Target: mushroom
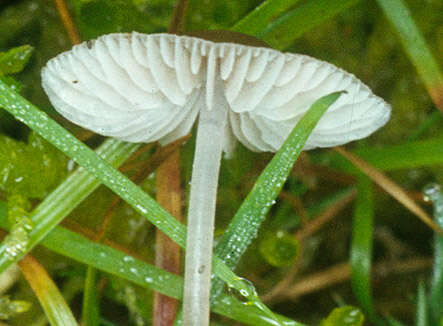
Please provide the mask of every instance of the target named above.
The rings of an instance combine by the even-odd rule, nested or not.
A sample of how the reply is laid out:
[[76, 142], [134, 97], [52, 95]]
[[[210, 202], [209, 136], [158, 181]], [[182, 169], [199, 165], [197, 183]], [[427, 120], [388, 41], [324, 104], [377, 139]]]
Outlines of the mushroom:
[[218, 43], [195, 37], [169, 34], [142, 34], [134, 32], [130, 34], [111, 34], [80, 44], [50, 60], [42, 71], [43, 86], [56, 110], [74, 123], [103, 135], [131, 142], [159, 142], [164, 145], [189, 133], [197, 117], [199, 118], [190, 193], [185, 274], [184, 307], [184, 325], [209, 325], [209, 295], [216, 193], [222, 150], [231, 155], [235, 138], [252, 151], [277, 151], [296, 124], [316, 99], [335, 91], [347, 91], [325, 113], [306, 142], [304, 149], [335, 146], [368, 136], [388, 121], [391, 107], [354, 76], [328, 63], [303, 55], [280, 52], [272, 49], [225, 42]]

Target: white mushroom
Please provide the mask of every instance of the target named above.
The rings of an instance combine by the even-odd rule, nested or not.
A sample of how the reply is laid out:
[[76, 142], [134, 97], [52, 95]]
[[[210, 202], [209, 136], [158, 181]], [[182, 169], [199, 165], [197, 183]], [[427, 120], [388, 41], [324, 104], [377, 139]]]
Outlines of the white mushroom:
[[295, 125], [315, 100], [334, 91], [347, 91], [329, 109], [320, 120], [307, 141], [304, 149], [335, 146], [367, 136], [389, 121], [390, 107], [354, 76], [330, 64], [307, 56], [280, 52], [271, 49], [230, 43], [216, 43], [195, 37], [166, 34], [111, 34], [81, 44], [49, 61], [42, 71], [43, 86], [55, 108], [68, 119], [100, 134], [132, 142], [158, 142], [166, 144], [189, 133], [194, 122], [199, 117], [189, 205], [184, 298], [184, 325], [208, 325], [209, 316], [209, 295], [216, 191], [222, 150], [230, 154], [235, 138], [252, 151], [277, 151]]

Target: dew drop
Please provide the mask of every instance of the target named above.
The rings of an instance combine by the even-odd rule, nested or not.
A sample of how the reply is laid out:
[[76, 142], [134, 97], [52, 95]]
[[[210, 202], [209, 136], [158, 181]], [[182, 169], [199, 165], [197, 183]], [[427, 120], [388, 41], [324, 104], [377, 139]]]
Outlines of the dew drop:
[[146, 208], [145, 208], [142, 206], [138, 204], [137, 203], [136, 208], [142, 212], [144, 214], [148, 213], [147, 212]]

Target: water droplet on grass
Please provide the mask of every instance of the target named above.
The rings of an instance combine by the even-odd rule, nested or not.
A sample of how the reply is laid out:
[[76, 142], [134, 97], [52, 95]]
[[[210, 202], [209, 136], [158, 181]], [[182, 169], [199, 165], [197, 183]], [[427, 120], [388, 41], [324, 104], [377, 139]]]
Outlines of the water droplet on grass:
[[282, 326], [284, 325], [280, 319], [267, 307], [261, 302], [254, 286], [249, 280], [242, 278], [234, 278], [234, 284], [230, 284], [228, 288], [228, 292], [235, 297], [245, 305], [252, 306], [256, 307], [264, 313], [263, 318], [271, 322], [277, 326]]

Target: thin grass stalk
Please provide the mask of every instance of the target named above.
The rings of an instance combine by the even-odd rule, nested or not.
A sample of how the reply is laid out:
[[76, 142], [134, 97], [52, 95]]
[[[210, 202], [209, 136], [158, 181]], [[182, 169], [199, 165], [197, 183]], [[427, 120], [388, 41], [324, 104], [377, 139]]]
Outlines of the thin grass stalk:
[[438, 63], [431, 51], [422, 33], [415, 22], [411, 12], [403, 0], [377, 0], [377, 2], [382, 9], [389, 20], [394, 26], [399, 36], [401, 42], [413, 64], [424, 82], [430, 96], [439, 110], [443, 115], [443, 72], [441, 67]]

